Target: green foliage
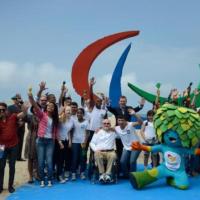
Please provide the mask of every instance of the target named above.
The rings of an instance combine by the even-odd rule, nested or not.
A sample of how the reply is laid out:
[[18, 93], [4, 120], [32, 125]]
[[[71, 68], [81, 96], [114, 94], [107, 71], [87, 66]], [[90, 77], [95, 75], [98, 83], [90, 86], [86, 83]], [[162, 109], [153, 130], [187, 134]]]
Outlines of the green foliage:
[[182, 143], [182, 146], [185, 147], [189, 148], [194, 146], [197, 145], [200, 139], [200, 117], [198, 113], [191, 109], [184, 107], [180, 107], [167, 103], [162, 106], [162, 107], [158, 109], [154, 117], [154, 124], [158, 138], [159, 141], [162, 142], [162, 137], [164, 133], [168, 130], [172, 129], [178, 133]]

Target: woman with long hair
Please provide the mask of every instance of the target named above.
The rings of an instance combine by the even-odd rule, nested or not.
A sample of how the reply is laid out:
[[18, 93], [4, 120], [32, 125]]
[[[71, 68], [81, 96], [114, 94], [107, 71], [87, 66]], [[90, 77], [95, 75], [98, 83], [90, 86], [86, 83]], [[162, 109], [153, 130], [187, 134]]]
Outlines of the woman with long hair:
[[58, 139], [56, 143], [57, 154], [57, 169], [58, 181], [59, 179], [60, 183], [63, 183], [69, 179], [70, 170], [71, 166], [71, 145], [70, 147], [71, 141], [71, 131], [74, 125], [73, 121], [71, 117], [71, 107], [67, 105], [59, 116], [59, 124]]
[[59, 122], [58, 117], [58, 110], [57, 105], [53, 102], [48, 102], [46, 107], [44, 111], [42, 111], [34, 99], [32, 93], [31, 89], [30, 89], [28, 94], [30, 103], [35, 109], [35, 113], [39, 120], [38, 130], [37, 135], [36, 146], [38, 158], [39, 174], [41, 182], [40, 181], [40, 186], [43, 187], [45, 186], [45, 172], [44, 174], [45, 162], [47, 167], [47, 171], [48, 187], [52, 186], [53, 165], [53, 155], [55, 140], [57, 138], [58, 122]]

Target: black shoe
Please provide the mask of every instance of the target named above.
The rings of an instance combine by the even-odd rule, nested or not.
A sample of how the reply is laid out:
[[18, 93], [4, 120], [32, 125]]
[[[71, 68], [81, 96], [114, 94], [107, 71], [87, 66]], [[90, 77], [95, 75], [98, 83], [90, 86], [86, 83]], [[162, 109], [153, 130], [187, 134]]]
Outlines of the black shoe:
[[33, 184], [35, 182], [33, 180], [29, 180], [28, 183], [29, 184]]
[[13, 188], [12, 186], [8, 188], [8, 191], [11, 193], [15, 192], [14, 186]]
[[27, 160], [20, 158], [22, 159], [17, 159], [17, 161], [25, 161]]

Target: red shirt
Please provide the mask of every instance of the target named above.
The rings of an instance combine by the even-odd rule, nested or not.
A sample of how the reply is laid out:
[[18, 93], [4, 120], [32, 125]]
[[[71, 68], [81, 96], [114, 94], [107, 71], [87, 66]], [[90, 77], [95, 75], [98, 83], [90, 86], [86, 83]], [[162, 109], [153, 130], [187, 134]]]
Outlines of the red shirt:
[[17, 127], [17, 114], [13, 114], [9, 116], [7, 116], [5, 121], [0, 121], [0, 143], [1, 145], [5, 145], [6, 148], [13, 147], [17, 145], [18, 144]]

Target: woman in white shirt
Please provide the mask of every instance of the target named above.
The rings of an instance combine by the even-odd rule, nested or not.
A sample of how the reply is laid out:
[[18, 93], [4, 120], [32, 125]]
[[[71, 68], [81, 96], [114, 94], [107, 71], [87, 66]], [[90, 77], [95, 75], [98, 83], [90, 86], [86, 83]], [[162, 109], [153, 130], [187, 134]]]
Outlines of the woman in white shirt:
[[84, 109], [82, 108], [78, 108], [77, 115], [77, 120], [74, 120], [74, 126], [72, 138], [72, 180], [76, 180], [76, 172], [78, 168], [78, 167], [80, 163], [80, 167], [81, 179], [85, 179], [86, 160], [86, 155], [87, 153], [85, 149], [88, 136], [87, 133], [88, 121], [84, 119]]
[[[60, 114], [59, 119], [59, 139], [57, 144], [56, 142], [57, 148], [57, 173], [60, 183], [64, 183], [69, 177], [69, 173], [71, 166], [71, 152], [70, 148], [71, 140], [70, 132], [72, 129], [74, 125], [74, 123], [72, 119], [71, 118], [71, 107], [67, 106], [66, 106], [63, 112]], [[63, 173], [64, 171], [64, 176], [66, 177], [63, 177]]]

